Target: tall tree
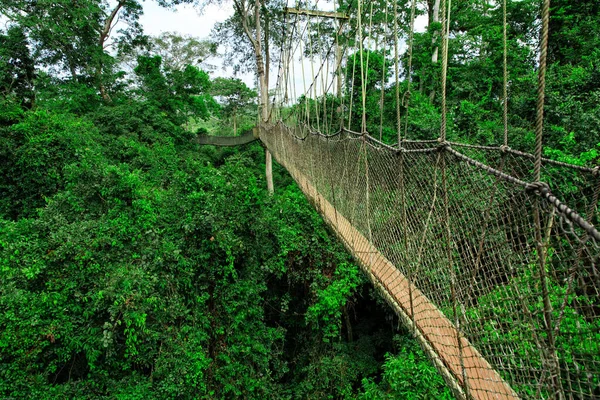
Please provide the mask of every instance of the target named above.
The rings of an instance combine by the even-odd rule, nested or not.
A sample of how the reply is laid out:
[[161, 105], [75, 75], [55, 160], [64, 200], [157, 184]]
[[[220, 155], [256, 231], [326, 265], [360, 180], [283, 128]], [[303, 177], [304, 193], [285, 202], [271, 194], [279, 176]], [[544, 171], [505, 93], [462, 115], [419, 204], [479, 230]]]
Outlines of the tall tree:
[[[233, 0], [234, 14], [227, 23], [226, 25], [217, 26], [217, 32], [221, 29], [230, 29], [237, 34], [241, 33], [241, 37], [253, 52], [253, 57], [255, 61], [257, 78], [259, 83], [259, 94], [260, 116], [262, 123], [268, 122], [270, 118], [269, 105], [269, 93], [268, 95], [269, 77], [268, 70], [270, 66], [271, 57], [269, 50], [270, 33], [272, 32], [269, 13], [268, 0]], [[270, 152], [266, 149], [265, 153], [266, 161], [266, 171], [267, 185], [269, 193], [273, 193], [272, 156]], [[222, 3], [222, 0], [207, 0], [204, 4], [218, 3]]]
[[159, 35], [141, 38], [137, 47], [127, 46], [123, 46], [119, 49], [118, 60], [120, 67], [126, 70], [133, 70], [137, 64], [138, 57], [143, 56], [152, 56], [156, 55], [161, 56], [163, 67], [173, 70], [183, 70], [188, 65], [192, 65], [206, 71], [213, 71], [216, 67], [209, 62], [210, 58], [217, 56], [217, 44], [211, 40], [203, 39], [189, 35], [181, 35], [176, 32], [165, 32]]
[[20, 104], [26, 108], [31, 108], [35, 100], [34, 86], [33, 82], [35, 75], [35, 64], [27, 45], [27, 39], [22, 29], [17, 26], [10, 26], [5, 34], [0, 33], [0, 57], [3, 61], [0, 65], [0, 96], [5, 98], [14, 97]]
[[600, 46], [600, 27], [598, 23], [600, 16], [600, 2], [593, 0], [582, 0], [575, 2], [564, 0], [553, 0], [551, 3], [551, 11], [549, 47], [549, 61], [564, 64], [576, 64], [582, 61], [585, 57], [593, 54]]
[[178, 126], [188, 120], [190, 114], [202, 119], [208, 118], [212, 100], [209, 94], [210, 82], [208, 74], [191, 65], [187, 65], [183, 70], [174, 70], [162, 67], [162, 61], [160, 56], [148, 57], [141, 56], [138, 60], [138, 66], [134, 71], [141, 81], [141, 88], [140, 93], [154, 106], [159, 110], [165, 112], [169, 119]]
[[[428, 13], [430, 17], [429, 20], [429, 24], [430, 28], [436, 29], [432, 34], [432, 42], [433, 48], [431, 60], [432, 64], [436, 65], [438, 61], [439, 47], [436, 43], [438, 41], [435, 36], [439, 37], [439, 30], [436, 28], [440, 21], [439, 15], [440, 7], [440, 0], [428, 0], [428, 5], [429, 9]], [[430, 99], [433, 101], [435, 97], [435, 91], [433, 88], [430, 93]]]
[[210, 70], [215, 68], [206, 62], [210, 58], [216, 56], [217, 44], [209, 40], [197, 38], [190, 35], [181, 35], [174, 32], [165, 32], [157, 36], [150, 39], [152, 50], [162, 57], [164, 66], [170, 69], [177, 70], [183, 69], [188, 65], [196, 66], [205, 70]]
[[[42, 64], [53, 69], [58, 67], [58, 73], [68, 72], [72, 80], [84, 82], [91, 78], [104, 100], [110, 103], [111, 99], [106, 84], [112, 77], [112, 68], [114, 61], [107, 51], [110, 47], [132, 45], [143, 36], [139, 18], [143, 12], [142, 2], [138, 0], [119, 0], [115, 2], [106, 0], [0, 0], [0, 14], [23, 27], [38, 58]], [[192, 3], [196, 0], [156, 0], [161, 6], [168, 7], [183, 3]], [[121, 28], [116, 35], [114, 31], [118, 24]]]
[[252, 105], [257, 95], [256, 92], [247, 87], [245, 83], [239, 79], [233, 78], [216, 78], [212, 84], [212, 95], [220, 99], [221, 109], [224, 116], [231, 118], [233, 122], [233, 127], [234, 135], [237, 135], [237, 119], [240, 112]]

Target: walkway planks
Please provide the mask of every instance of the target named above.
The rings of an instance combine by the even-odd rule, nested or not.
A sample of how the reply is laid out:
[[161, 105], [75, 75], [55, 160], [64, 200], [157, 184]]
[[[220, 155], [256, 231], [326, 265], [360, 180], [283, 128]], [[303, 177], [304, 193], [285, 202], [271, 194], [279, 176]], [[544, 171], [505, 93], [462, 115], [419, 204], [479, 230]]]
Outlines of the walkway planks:
[[[419, 331], [417, 336], [424, 340], [427, 347], [431, 349], [443, 364], [445, 370], [451, 374], [454, 381], [458, 382], [460, 387], [467, 388], [465, 397], [476, 399], [518, 399], [517, 395], [480, 353], [458, 331], [452, 322], [414, 285], [410, 283], [386, 257], [323, 197], [303, 174], [285, 161], [279, 154], [274, 153], [275, 157], [290, 173], [305, 194], [315, 205], [322, 216], [335, 231], [359, 263], [383, 289], [390, 296], [392, 301], [400, 308], [400, 312], [409, 318]], [[412, 316], [411, 308], [415, 311]]]

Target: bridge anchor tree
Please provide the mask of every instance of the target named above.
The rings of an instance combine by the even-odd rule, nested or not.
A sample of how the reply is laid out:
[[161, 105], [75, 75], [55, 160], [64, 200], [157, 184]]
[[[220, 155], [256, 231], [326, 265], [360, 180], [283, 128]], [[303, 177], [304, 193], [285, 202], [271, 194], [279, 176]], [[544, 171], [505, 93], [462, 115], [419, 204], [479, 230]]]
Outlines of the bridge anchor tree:
[[[254, 2], [245, 0], [233, 0], [233, 5], [235, 13], [233, 19], [234, 23], [239, 23], [244, 36], [250, 43], [256, 63], [256, 74], [258, 79], [260, 124], [266, 123], [270, 120], [268, 86], [269, 86], [269, 78], [268, 74], [270, 59], [269, 48], [268, 44], [270, 32], [267, 15], [261, 15], [261, 10], [267, 10], [267, 3], [263, 0], [255, 0]], [[268, 149], [265, 152], [265, 174], [267, 182], [267, 187], [269, 194], [273, 194], [274, 190], [272, 171], [272, 157]], [[223, 0], [209, 0], [201, 3], [205, 5], [214, 4], [222, 4]]]

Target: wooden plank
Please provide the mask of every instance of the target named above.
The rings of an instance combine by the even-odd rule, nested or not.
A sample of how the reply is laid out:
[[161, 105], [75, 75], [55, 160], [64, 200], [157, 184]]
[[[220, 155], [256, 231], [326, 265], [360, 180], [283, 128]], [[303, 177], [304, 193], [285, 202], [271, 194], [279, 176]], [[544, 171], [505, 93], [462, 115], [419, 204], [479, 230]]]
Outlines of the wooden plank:
[[[410, 318], [418, 330], [418, 336], [424, 338], [457, 383], [472, 399], [518, 399], [519, 397], [498, 373], [464, 336], [460, 334], [452, 322], [415, 286], [363, 235], [323, 197], [303, 174], [274, 153], [277, 161], [287, 169], [308, 198], [315, 204], [319, 204], [319, 211], [363, 268], [378, 282], [400, 308], [402, 313]], [[412, 315], [409, 292], [412, 293]]]
[[315, 10], [311, 10], [291, 8], [286, 8], [285, 11], [286, 13], [293, 14], [311, 16], [315, 16], [319, 17], [336, 19], [349, 20], [349, 16], [345, 14], [337, 12], [330, 12]]

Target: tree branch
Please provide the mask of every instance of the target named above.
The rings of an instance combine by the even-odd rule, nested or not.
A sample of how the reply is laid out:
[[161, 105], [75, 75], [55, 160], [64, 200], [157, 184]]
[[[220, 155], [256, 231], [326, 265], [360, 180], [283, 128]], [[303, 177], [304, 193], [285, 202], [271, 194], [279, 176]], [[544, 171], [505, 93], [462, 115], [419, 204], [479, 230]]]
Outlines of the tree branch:
[[124, 6], [125, 0], [120, 0], [116, 6], [113, 10], [108, 18], [105, 22], [104, 26], [100, 34], [99, 45], [100, 43], [101, 48], [104, 48], [104, 44], [110, 33], [112, 29], [113, 22], [120, 10]]
[[253, 37], [247, 24], [248, 15], [248, 11], [243, 3], [245, 1], [234, 0], [233, 4], [235, 9], [240, 15], [242, 23], [242, 26], [246, 35], [251, 42], [256, 51], [257, 47], [258, 49], [258, 44]]

